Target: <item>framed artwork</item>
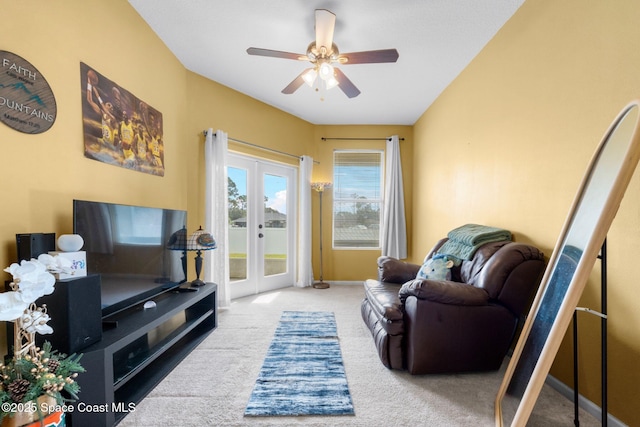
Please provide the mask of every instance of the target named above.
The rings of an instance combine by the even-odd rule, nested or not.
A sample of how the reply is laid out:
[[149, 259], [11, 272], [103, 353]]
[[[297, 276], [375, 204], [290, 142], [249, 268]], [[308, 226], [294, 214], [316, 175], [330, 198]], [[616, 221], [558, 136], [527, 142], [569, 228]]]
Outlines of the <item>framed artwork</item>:
[[85, 157], [102, 162], [154, 175], [164, 176], [164, 154], [162, 114], [158, 111], [126, 90], [85, 64], [81, 63], [81, 81], [84, 149]]
[[54, 93], [45, 78], [34, 66], [25, 59], [14, 53], [0, 50], [0, 121], [17, 131], [29, 134], [37, 134], [48, 131], [54, 124], [57, 114], [57, 107]]
[[600, 143], [583, 179], [548, 265], [519, 339], [509, 363], [495, 402], [495, 416], [496, 426], [522, 426], [526, 425], [575, 310], [627, 187], [640, 157], [640, 102], [634, 101], [625, 107], [614, 121]]

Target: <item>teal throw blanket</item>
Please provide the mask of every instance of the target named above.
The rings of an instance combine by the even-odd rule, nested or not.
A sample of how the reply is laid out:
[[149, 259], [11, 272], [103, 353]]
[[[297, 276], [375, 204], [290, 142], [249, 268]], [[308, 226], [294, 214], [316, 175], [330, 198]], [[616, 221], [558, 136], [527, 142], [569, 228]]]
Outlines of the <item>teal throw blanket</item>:
[[503, 241], [510, 241], [512, 237], [510, 232], [504, 229], [493, 227], [474, 224], [467, 224], [450, 231], [448, 235], [449, 240], [442, 245], [437, 254], [442, 254], [449, 255], [464, 260], [469, 260], [480, 246], [490, 242]]

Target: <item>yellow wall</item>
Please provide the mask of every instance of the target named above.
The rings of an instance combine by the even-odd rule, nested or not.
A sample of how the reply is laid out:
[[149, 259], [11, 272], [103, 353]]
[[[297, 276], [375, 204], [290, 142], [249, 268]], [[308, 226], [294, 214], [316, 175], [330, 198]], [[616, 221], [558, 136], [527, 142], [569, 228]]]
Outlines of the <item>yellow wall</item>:
[[[150, 31], [138, 31], [144, 24], [125, 2], [98, 2], [66, 1], [63, 8], [59, 2], [35, 1], [16, 2], [2, 0], [3, 23], [0, 27], [0, 37], [3, 49], [19, 55], [32, 63], [45, 76], [57, 99], [57, 119], [49, 131], [36, 135], [27, 135], [0, 124], [1, 175], [0, 196], [6, 205], [0, 214], [0, 234], [2, 241], [0, 260], [5, 263], [15, 258], [15, 234], [22, 232], [72, 232], [71, 204], [72, 198], [81, 198], [178, 208], [186, 208], [187, 178], [185, 174], [187, 155], [179, 146], [183, 130], [181, 124], [186, 116], [185, 69], [157, 40]], [[163, 113], [166, 156], [166, 175], [159, 177], [135, 172], [84, 158], [82, 138], [80, 61], [90, 65]], [[96, 24], [96, 20], [118, 22], [118, 31], [109, 31], [108, 39]], [[139, 55], [144, 47], [146, 53], [142, 63]], [[166, 85], [165, 81], [174, 81], [174, 85]], [[141, 63], [145, 66], [130, 66]]]
[[[189, 114], [187, 125], [189, 129], [188, 147], [191, 159], [196, 159], [194, 167], [188, 170], [190, 186], [189, 191], [189, 214], [200, 223], [204, 222], [204, 183], [205, 168], [203, 156], [204, 144], [203, 130], [211, 128], [215, 131], [221, 129], [231, 138], [247, 142], [298, 156], [309, 154], [313, 129], [311, 124], [194, 73], [187, 72], [187, 93]], [[296, 158], [254, 149], [249, 146], [229, 141], [229, 149], [246, 154], [270, 159], [274, 161], [297, 166], [299, 162]]]
[[[321, 163], [315, 167], [314, 179], [331, 179], [332, 152], [336, 148], [381, 148], [384, 142], [322, 141], [322, 137], [383, 137], [394, 134], [405, 138], [402, 147], [410, 237], [410, 259], [420, 261], [430, 246], [450, 229], [468, 221], [511, 228], [517, 240], [532, 243], [550, 254], [586, 165], [608, 124], [627, 101], [640, 93], [639, 65], [640, 7], [629, 1], [539, 0], [526, 2], [506, 26], [414, 126], [315, 126], [185, 70], [125, 0], [0, 1], [3, 19], [0, 29], [1, 48], [17, 54], [34, 64], [46, 77], [56, 96], [59, 116], [50, 131], [37, 135], [26, 135], [0, 124], [0, 195], [5, 204], [0, 214], [0, 261], [4, 266], [15, 260], [15, 234], [23, 232], [71, 232], [73, 198], [188, 209], [190, 229], [203, 222], [203, 188], [202, 129], [223, 129], [232, 137], [295, 154], [309, 154]], [[83, 157], [79, 65], [82, 60], [163, 113], [166, 157], [165, 177], [158, 177], [99, 163]], [[640, 292], [634, 282], [633, 262], [624, 262], [638, 251], [640, 180], [635, 176], [609, 236], [610, 412], [630, 424], [639, 392], [640, 316], [635, 308]], [[358, 280], [375, 275], [376, 251], [327, 251], [324, 264], [326, 280]], [[582, 392], [597, 403], [598, 399], [597, 321], [585, 318], [581, 336]], [[553, 375], [571, 384], [570, 346], [564, 346], [554, 365]], [[583, 298], [584, 305], [597, 306], [598, 286], [595, 275]], [[296, 165], [296, 160], [254, 151], [230, 142], [230, 148]], [[330, 209], [324, 209], [324, 224], [330, 224]], [[330, 237], [325, 236], [323, 248], [331, 248]], [[318, 256], [314, 254], [314, 271], [318, 271]], [[314, 220], [314, 243], [318, 237], [317, 224]]]
[[[316, 140], [323, 136], [385, 137], [396, 133], [407, 139], [402, 146], [405, 163], [405, 183], [411, 189], [410, 168], [411, 126], [360, 126], [318, 127], [186, 70], [126, 1], [101, 0], [52, 2], [41, 0], [18, 2], [0, 0], [5, 23], [0, 28], [1, 48], [21, 56], [38, 68], [53, 89], [58, 109], [56, 121], [50, 130], [38, 135], [23, 134], [1, 123], [0, 194], [7, 205], [0, 214], [0, 263], [5, 266], [16, 260], [15, 234], [27, 232], [53, 232], [58, 235], [72, 232], [72, 199], [84, 199], [189, 210], [189, 228], [194, 229], [204, 222], [204, 192], [203, 129], [223, 129], [230, 137], [297, 155], [309, 154], [320, 161], [313, 178], [320, 179], [320, 174], [331, 173], [333, 143], [325, 143], [316, 151]], [[86, 83], [80, 75], [80, 62], [84, 62], [163, 113], [165, 156], [165, 177], [158, 177], [101, 163], [84, 157], [81, 112], [81, 85]], [[330, 240], [325, 242], [325, 277], [334, 280], [357, 280], [374, 275], [377, 251], [351, 251], [346, 257], [332, 254]], [[229, 145], [232, 150], [294, 165], [299, 164], [297, 159], [253, 149], [231, 141]], [[319, 265], [317, 247], [314, 243], [314, 269], [318, 279]], [[105, 31], [95, 22], [109, 22], [109, 30]], [[4, 333], [0, 330], [0, 349], [4, 347]], [[331, 209], [327, 208], [325, 222], [329, 225]], [[318, 238], [317, 222], [314, 220], [314, 240]], [[354, 145], [335, 143], [337, 147], [346, 148]], [[317, 196], [312, 209], [317, 213]], [[369, 146], [360, 142], [357, 147]]]
[[[401, 154], [403, 166], [403, 179], [406, 195], [405, 206], [407, 217], [407, 231], [409, 243], [411, 245], [412, 215], [411, 192], [413, 187], [412, 173], [413, 132], [411, 126], [342, 126], [315, 126], [311, 155], [321, 163], [314, 166], [314, 180], [333, 182], [333, 151], [339, 149], [385, 149], [386, 140], [330, 140], [323, 141], [322, 138], [383, 138], [393, 135], [397, 135], [405, 140], [400, 142]], [[364, 278], [374, 278], [377, 273], [375, 261], [380, 255], [380, 250], [368, 250], [332, 249], [332, 236], [331, 232], [332, 216], [332, 191], [326, 191], [323, 196], [323, 278], [328, 281], [334, 280], [343, 281], [358, 281]], [[319, 243], [313, 245], [314, 273], [317, 279], [319, 274]], [[314, 218], [319, 211], [319, 197], [315, 192], [312, 196]], [[319, 234], [319, 221], [314, 220], [312, 241], [318, 242]]]
[[[412, 126], [315, 126], [196, 74], [187, 72], [189, 112], [188, 122], [190, 159], [199, 157], [197, 166], [188, 170], [190, 184], [194, 183], [189, 189], [189, 213], [203, 223], [204, 217], [204, 202], [201, 196], [204, 190], [204, 164], [202, 155], [204, 137], [201, 132], [207, 128], [222, 129], [232, 138], [299, 156], [310, 155], [315, 161], [312, 179], [316, 181], [332, 181], [333, 149], [356, 149], [360, 148], [385, 149], [385, 141], [322, 141], [322, 137], [333, 138], [383, 138], [396, 134], [405, 139], [401, 144], [402, 159], [404, 164], [403, 175], [407, 197], [406, 204], [409, 235], [411, 230], [411, 182]], [[380, 250], [333, 250], [331, 242], [331, 191], [324, 194], [323, 205], [323, 257], [323, 276], [324, 280], [356, 281], [375, 276], [375, 260], [380, 254]], [[300, 163], [297, 159], [256, 149], [230, 141], [229, 148], [234, 151], [296, 166]], [[319, 198], [315, 192], [312, 196], [313, 229], [312, 240], [318, 243], [320, 222], [316, 220], [319, 210]], [[320, 263], [319, 258], [319, 243], [312, 245], [314, 277], [319, 280]]]
[[[24, 134], [0, 123], [0, 199], [4, 202], [0, 214], [0, 263], [3, 268], [16, 260], [15, 233], [54, 232], [58, 235], [72, 232], [72, 202], [73, 198], [182, 209], [187, 209], [188, 169], [188, 153], [179, 147], [184, 138], [183, 124], [186, 119], [186, 70], [164, 46], [126, 2], [69, 0], [62, 2], [36, 1], [31, 0], [20, 2], [1, 0], [3, 23], [0, 27], [1, 49], [17, 54], [31, 63], [44, 75], [56, 96], [57, 118], [50, 130], [38, 135]], [[84, 62], [163, 113], [166, 170], [164, 177], [153, 176], [86, 159], [83, 151], [80, 62]]]
[[[435, 240], [454, 227], [467, 222], [476, 222], [505, 227], [515, 232], [515, 240], [534, 244], [550, 255], [587, 165], [606, 129], [618, 113], [631, 99], [640, 96], [640, 50], [637, 42], [640, 38], [640, 4], [630, 1], [538, 0], [526, 2], [490, 43], [424, 114], [414, 126], [414, 218], [420, 213], [421, 221], [414, 221], [413, 259], [418, 260]], [[608, 236], [609, 284], [609, 411], [626, 423], [639, 425], [636, 403], [640, 394], [640, 311], [634, 308], [640, 296], [633, 256], [640, 252], [640, 171], [636, 173]], [[599, 318], [580, 315], [580, 392], [596, 403], [600, 403]], [[551, 373], [571, 386], [573, 382], [571, 341], [566, 338]], [[581, 302], [584, 306], [600, 309], [599, 266], [596, 267]]]

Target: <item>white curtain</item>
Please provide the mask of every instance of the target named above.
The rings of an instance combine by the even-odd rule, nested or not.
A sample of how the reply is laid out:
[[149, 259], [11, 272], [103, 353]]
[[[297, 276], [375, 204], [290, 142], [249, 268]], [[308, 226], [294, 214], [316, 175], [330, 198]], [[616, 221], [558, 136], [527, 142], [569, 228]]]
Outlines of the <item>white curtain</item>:
[[298, 266], [296, 286], [301, 287], [306, 287], [311, 286], [313, 282], [312, 259], [312, 252], [311, 241], [312, 237], [311, 228], [311, 181], [313, 166], [313, 159], [307, 155], [300, 158], [299, 191], [299, 222], [298, 245], [299, 250], [298, 257]]
[[406, 220], [405, 216], [402, 171], [399, 139], [396, 134], [387, 140], [386, 151], [385, 192], [382, 232], [381, 238], [382, 242], [382, 255], [391, 256], [400, 259], [407, 258]]
[[205, 147], [206, 180], [205, 189], [205, 227], [213, 236], [217, 244], [217, 249], [205, 252], [205, 267], [204, 276], [206, 282], [215, 282], [218, 286], [218, 308], [228, 308], [230, 305], [228, 239], [228, 210], [227, 151], [228, 145], [227, 134], [218, 129], [214, 135], [213, 130], [209, 129], [206, 134]]

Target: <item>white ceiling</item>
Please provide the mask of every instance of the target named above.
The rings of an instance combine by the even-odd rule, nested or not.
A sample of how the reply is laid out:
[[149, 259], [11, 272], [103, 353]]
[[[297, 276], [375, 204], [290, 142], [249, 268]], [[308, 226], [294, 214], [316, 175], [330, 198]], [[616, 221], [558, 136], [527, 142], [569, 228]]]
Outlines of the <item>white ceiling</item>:
[[[523, 0], [222, 0], [128, 0], [131, 4], [187, 69], [314, 124], [389, 124], [412, 125], [448, 85], [468, 64], [522, 4]], [[304, 54], [309, 43], [315, 40], [314, 9], [328, 9], [337, 15], [333, 41], [342, 53], [394, 48], [400, 53], [397, 63], [343, 65], [339, 67], [362, 92], [358, 97], [350, 99], [337, 87], [322, 94], [305, 85], [290, 95], [281, 94], [281, 90], [310, 64], [303, 61], [247, 55], [246, 48], [255, 47]]]

